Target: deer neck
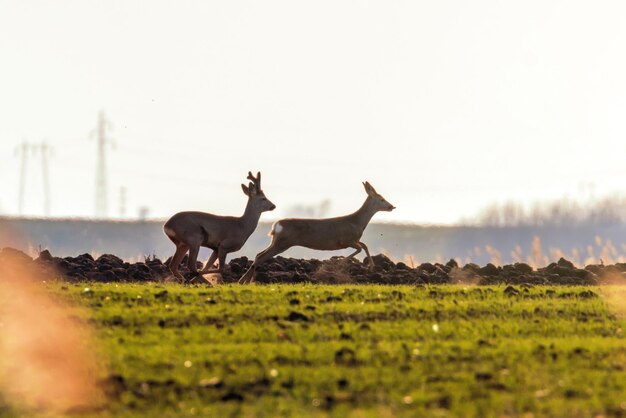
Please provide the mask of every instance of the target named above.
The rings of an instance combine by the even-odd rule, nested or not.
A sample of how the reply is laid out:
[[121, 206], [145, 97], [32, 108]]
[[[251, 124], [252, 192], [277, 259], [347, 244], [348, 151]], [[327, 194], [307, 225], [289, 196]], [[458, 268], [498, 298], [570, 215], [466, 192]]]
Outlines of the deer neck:
[[368, 197], [360, 208], [350, 216], [352, 217], [355, 224], [362, 230], [367, 226], [373, 216], [378, 210], [374, 207], [372, 198]]
[[259, 221], [261, 214], [261, 212], [255, 209], [252, 203], [252, 199], [249, 199], [245, 209], [244, 214], [239, 218], [245, 230], [249, 230], [251, 234], [256, 227]]

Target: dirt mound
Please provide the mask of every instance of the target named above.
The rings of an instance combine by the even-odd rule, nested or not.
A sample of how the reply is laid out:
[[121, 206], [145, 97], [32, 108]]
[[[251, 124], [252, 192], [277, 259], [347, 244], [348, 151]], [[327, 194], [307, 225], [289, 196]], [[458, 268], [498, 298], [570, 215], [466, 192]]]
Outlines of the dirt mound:
[[[373, 256], [374, 265], [371, 269], [358, 260], [334, 257], [327, 260], [286, 258], [278, 256], [260, 266], [257, 272], [257, 283], [300, 283], [305, 282], [331, 284], [366, 283], [379, 284], [513, 284], [547, 284], [590, 285], [608, 283], [626, 284], [626, 264], [620, 263], [613, 265], [590, 265], [582, 269], [577, 268], [570, 262], [562, 258], [557, 262], [536, 270], [524, 263], [496, 266], [490, 263], [483, 267], [470, 263], [460, 267], [454, 259], [445, 264], [437, 263], [425, 263], [413, 268], [401, 262], [395, 263], [386, 256], [381, 254]], [[8, 259], [17, 260], [68, 281], [124, 282], [158, 281], [171, 279], [171, 272], [159, 258], [146, 258], [143, 262], [129, 263], [111, 254], [105, 254], [95, 259], [89, 254], [61, 258], [52, 256], [46, 249], [35, 260], [20, 251], [10, 248], [0, 250], [0, 263]], [[227, 283], [237, 282], [252, 263], [246, 256], [230, 260], [221, 279]], [[188, 271], [184, 267], [181, 272], [188, 275]]]
[[7, 258], [16, 259], [29, 264], [43, 273], [50, 273], [68, 281], [83, 281], [87, 280], [101, 282], [141, 281], [160, 280], [170, 275], [168, 268], [159, 260], [147, 258], [144, 262], [128, 263], [113, 255], [105, 254], [95, 259], [88, 253], [72, 257], [61, 258], [52, 256], [48, 250], [42, 251], [38, 257], [34, 259], [19, 251], [11, 248], [5, 248], [0, 251], [0, 264]]

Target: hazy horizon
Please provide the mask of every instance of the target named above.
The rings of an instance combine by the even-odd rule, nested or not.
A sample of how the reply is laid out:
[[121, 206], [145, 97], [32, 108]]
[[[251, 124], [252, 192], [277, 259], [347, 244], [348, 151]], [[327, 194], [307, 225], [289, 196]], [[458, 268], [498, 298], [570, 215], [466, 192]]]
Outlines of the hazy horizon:
[[[261, 217], [265, 221], [287, 215], [293, 207], [331, 201], [328, 217], [355, 211], [366, 197], [361, 182], [367, 180], [398, 209], [374, 216], [374, 221], [451, 224], [473, 216], [493, 202], [517, 201], [523, 204], [566, 197], [587, 201], [622, 192], [626, 171], [622, 158], [626, 151], [626, 81], [625, 28], [626, 3], [615, 1], [596, 3], [573, 1], [505, 3], [495, 1], [393, 2], [199, 2], [108, 2], [63, 0], [51, 3], [39, 1], [4, 2], [0, 4], [0, 52], [4, 60], [0, 76], [0, 176], [3, 180], [0, 215], [18, 215], [19, 158], [14, 153], [22, 140], [40, 144], [44, 140], [55, 150], [50, 159], [51, 217], [88, 217], [94, 214], [96, 142], [89, 139], [102, 109], [112, 123], [115, 148], [107, 147], [109, 217], [118, 217], [120, 187], [127, 188], [126, 218], [137, 218], [140, 207], [149, 207], [149, 218], [166, 218], [179, 210], [199, 210], [228, 215], [242, 214], [246, 199], [239, 188], [249, 170], [262, 172], [265, 192], [278, 209]], [[43, 215], [43, 187], [39, 153], [30, 157], [23, 215]]]

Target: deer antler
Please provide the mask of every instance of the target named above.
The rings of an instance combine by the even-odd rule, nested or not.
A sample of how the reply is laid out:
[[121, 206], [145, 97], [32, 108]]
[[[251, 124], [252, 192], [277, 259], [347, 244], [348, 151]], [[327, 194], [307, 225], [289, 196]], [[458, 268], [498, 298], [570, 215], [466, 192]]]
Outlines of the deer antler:
[[249, 170], [248, 174], [247, 179], [249, 179], [254, 185], [257, 191], [261, 191], [261, 176], [260, 172], [257, 172], [257, 176], [255, 178], [253, 175]]

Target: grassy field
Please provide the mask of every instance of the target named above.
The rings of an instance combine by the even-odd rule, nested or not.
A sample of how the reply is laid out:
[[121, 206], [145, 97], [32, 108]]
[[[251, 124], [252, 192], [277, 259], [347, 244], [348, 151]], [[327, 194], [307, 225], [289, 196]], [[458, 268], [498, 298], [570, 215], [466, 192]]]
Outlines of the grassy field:
[[534, 287], [528, 288], [440, 286], [411, 287], [373, 286], [315, 286], [311, 285], [190, 287], [175, 285], [91, 284], [54, 284], [49, 287], [57, 297], [83, 308], [78, 314], [93, 324], [103, 360], [107, 366], [105, 387], [111, 399], [106, 412], [114, 417], [253, 416], [348, 416], [355, 417], [438, 416], [489, 417], [494, 416], [626, 416], [626, 344], [623, 332], [625, 320], [601, 298], [602, 289], [578, 287]]

